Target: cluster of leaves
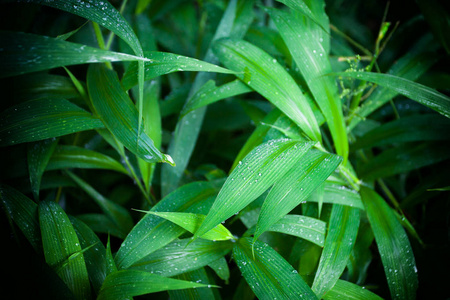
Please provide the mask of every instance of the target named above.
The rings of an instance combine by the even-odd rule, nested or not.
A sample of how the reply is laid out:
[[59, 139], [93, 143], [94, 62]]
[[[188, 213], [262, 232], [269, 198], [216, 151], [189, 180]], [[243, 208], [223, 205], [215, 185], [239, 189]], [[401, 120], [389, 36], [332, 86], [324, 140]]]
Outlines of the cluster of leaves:
[[[8, 236], [14, 236], [16, 269], [23, 265], [40, 275], [36, 285], [42, 295], [68, 299], [129, 299], [134, 296], [179, 299], [381, 299], [415, 299], [421, 270], [413, 254], [425, 251], [419, 222], [428, 219], [425, 203], [439, 197], [448, 203], [448, 179], [450, 98], [444, 94], [450, 85], [445, 68], [450, 50], [448, 15], [439, 1], [418, 1], [417, 15], [398, 26], [386, 22], [388, 9], [377, 20], [381, 25], [375, 35], [358, 20], [358, 9], [347, 9], [344, 16], [340, 1], [326, 5], [322, 0], [259, 2], [250, 0], [172, 1], [129, 0], [114, 5], [105, 0], [28, 0], [2, 4], [2, 11], [26, 17], [24, 23], [8, 23], [0, 34], [0, 73], [6, 95], [0, 119], [0, 145], [2, 149], [2, 172], [0, 196]], [[27, 285], [22, 271], [13, 279]], [[416, 33], [427, 23], [431, 29]], [[413, 33], [415, 40], [401, 39]]]

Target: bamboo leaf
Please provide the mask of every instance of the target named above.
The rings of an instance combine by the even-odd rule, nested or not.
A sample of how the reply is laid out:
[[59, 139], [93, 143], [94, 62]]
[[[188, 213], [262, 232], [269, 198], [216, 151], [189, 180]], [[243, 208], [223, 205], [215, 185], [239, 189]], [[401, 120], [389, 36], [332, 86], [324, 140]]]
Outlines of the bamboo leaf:
[[79, 220], [73, 217], [69, 216], [69, 218], [73, 226], [79, 240], [80, 244], [83, 249], [88, 249], [83, 253], [86, 263], [86, 265], [90, 280], [96, 293], [98, 293], [104, 280], [106, 276], [106, 250], [102, 242], [96, 234], [85, 224]]
[[170, 277], [194, 270], [203, 267], [212, 262], [217, 260], [230, 252], [233, 246], [233, 242], [217, 242], [200, 239], [192, 243], [188, 244], [191, 239], [184, 239], [182, 240], [176, 240], [135, 263], [131, 268], [140, 270], [166, 277]]
[[[213, 289], [183, 289], [181, 290], [172, 290], [168, 292], [170, 299], [177, 300], [189, 300], [212, 299], [216, 299]], [[204, 267], [190, 272], [185, 273], [175, 276], [175, 279], [183, 280], [205, 284], [210, 284], [210, 279]]]
[[321, 141], [321, 137], [318, 125], [310, 106], [297, 85], [290, 75], [285, 70], [276, 60], [262, 50], [245, 41], [236, 39], [222, 39], [215, 43], [213, 48], [215, 53], [223, 64], [229, 68], [238, 72], [236, 76], [253, 89], [269, 100], [296, 123], [305, 133], [311, 139], [317, 141]]
[[[172, 223], [154, 215], [146, 214], [134, 227], [130, 232], [120, 247], [115, 257], [115, 260], [119, 269], [127, 268], [137, 261], [168, 244], [186, 231], [182, 228]], [[210, 182], [195, 182], [183, 186], [173, 192], [167, 196], [151, 209], [152, 212], [167, 211], [179, 211], [192, 212], [206, 214], [213, 202], [217, 190]]]
[[31, 189], [35, 200], [39, 200], [39, 193], [42, 176], [53, 153], [59, 140], [55, 139], [46, 140], [30, 144], [29, 145], [27, 154], [28, 162], [28, 167], [30, 178]]
[[242, 274], [257, 297], [262, 300], [267, 299], [297, 299], [301, 298], [310, 299], [317, 299], [313, 292], [294, 268], [282, 257], [274, 250], [266, 244], [256, 241], [254, 248], [254, 256], [252, 252], [252, 242], [250, 238], [241, 238], [233, 249], [233, 256]]
[[[175, 72], [188, 71], [224, 73], [227, 74], [234, 74], [235, 72], [226, 69], [204, 61], [172, 53], [164, 52], [158, 52], [146, 52], [144, 53], [146, 60], [144, 69], [145, 73], [144, 79], [147, 81], [162, 75], [169, 74]], [[138, 63], [132, 63], [125, 73], [122, 81], [125, 91], [137, 84], [138, 67]]]
[[324, 116], [331, 133], [337, 153], [343, 157], [345, 163], [348, 155], [348, 143], [341, 102], [338, 93], [337, 84], [330, 78], [321, 76], [332, 71], [328, 56], [320, 40], [316, 38], [314, 32], [302, 24], [301, 20], [293, 14], [289, 14], [275, 9], [269, 9], [268, 11], [290, 51], [313, 96]]
[[[323, 203], [330, 203], [335, 204], [344, 205], [357, 208], [364, 210], [364, 206], [362, 203], [360, 196], [358, 192], [343, 185], [327, 181], [324, 182], [323, 193]], [[311, 197], [306, 200], [309, 202], [317, 202], [316, 197]]]
[[[170, 221], [176, 224], [186, 230], [192, 233], [196, 232], [206, 217], [206, 215], [196, 214], [192, 213], [172, 212], [162, 212], [140, 211], [146, 213], [155, 215], [161, 217]], [[201, 236], [199, 238], [216, 241], [234, 239], [234, 237], [231, 233], [226, 227], [221, 224], [217, 225], [217, 226]]]
[[[325, 241], [326, 223], [320, 220], [313, 218], [305, 216], [299, 215], [285, 215], [270, 227], [267, 231], [284, 233], [290, 235], [299, 237], [309, 241], [319, 246], [323, 247]], [[253, 234], [255, 227], [253, 227], [247, 231], [245, 235], [247, 236]]]
[[127, 170], [116, 160], [108, 156], [98, 152], [81, 147], [66, 145], [59, 145], [51, 157], [47, 166], [47, 170], [53, 170], [69, 168], [88, 168], [112, 170], [128, 175]]
[[360, 219], [359, 209], [334, 204], [333, 206], [330, 218], [328, 232], [323, 250], [312, 288], [312, 289], [320, 299], [335, 285], [345, 268], [357, 236]]
[[348, 281], [342, 280], [338, 280], [332, 289], [330, 290], [324, 295], [323, 299], [328, 300], [339, 299], [358, 300], [362, 299], [369, 300], [382, 300], [382, 298], [368, 290], [363, 287], [357, 285]]
[[96, 65], [91, 65], [88, 71], [87, 80], [89, 94], [92, 100], [93, 106], [108, 129], [124, 146], [144, 160], [148, 162], [166, 162], [175, 165], [171, 157], [160, 152], [145, 132], [138, 130], [139, 122], [139, 114], [128, 95], [123, 90], [121, 86], [116, 73], [112, 70], [108, 70], [105, 66]]
[[270, 191], [262, 206], [255, 232], [254, 241], [264, 232], [303, 201], [305, 201], [314, 190], [321, 185], [338, 166], [341, 162], [341, 158], [335, 155], [327, 154], [317, 150], [312, 150], [302, 157], [302, 159], [296, 165], [283, 175]]
[[82, 249], [74, 229], [68, 217], [60, 206], [54, 202], [41, 201], [38, 208], [39, 214], [39, 222], [41, 230], [44, 253], [46, 262], [53, 268], [74, 294], [77, 299], [90, 299], [90, 284], [83, 254], [81, 253]]
[[42, 241], [40, 231], [38, 215], [38, 205], [33, 201], [14, 188], [4, 184], [0, 184], [0, 196], [2, 208], [10, 219], [11, 218], [19, 228], [37, 253], [42, 254]]
[[7, 146], [20, 143], [37, 141], [61, 136], [77, 132], [99, 128], [104, 126], [100, 120], [89, 113], [68, 101], [60, 98], [54, 99], [49, 98], [47, 99], [40, 99], [24, 102], [16, 105], [4, 111], [0, 116], [0, 146]]
[[418, 284], [416, 264], [409, 240], [404, 230], [392, 210], [381, 197], [374, 191], [365, 187], [361, 187], [361, 197], [366, 209], [367, 215], [372, 228], [381, 258], [392, 299], [415, 299]]
[[[176, 189], [185, 169], [187, 166], [197, 140], [201, 127], [205, 113], [206, 108], [200, 108], [179, 119], [169, 145], [168, 152], [177, 162], [177, 166], [171, 168], [163, 166], [161, 175], [162, 181], [162, 195], [166, 195]], [[236, 13], [236, 4], [237, 0], [233, 0], [229, 2], [213, 37], [212, 41], [225, 37], [230, 35], [233, 27], [242, 22], [238, 19], [235, 19]], [[188, 99], [204, 84], [210, 79], [215, 78], [215, 73], [201, 73], [197, 74], [188, 94]], [[209, 47], [203, 60], [210, 63], [218, 63], [217, 59], [212, 52], [211, 47]], [[240, 34], [245, 34], [247, 28], [241, 28]], [[251, 5], [254, 1], [246, 1], [246, 3]]]
[[101, 300], [104, 299], [123, 299], [127, 297], [139, 296], [141, 295], [163, 291], [193, 288], [198, 288], [202, 287], [206, 288], [212, 286], [192, 282], [168, 278], [152, 274], [145, 271], [135, 270], [122, 270], [120, 271], [114, 272], [107, 276], [97, 299]]
[[290, 140], [273, 140], [265, 143], [257, 147], [244, 158], [232, 172], [226, 181], [207, 216], [193, 237], [195, 238], [199, 237], [244, 208], [259, 196], [278, 180], [290, 169], [297, 164], [306, 152], [313, 146], [314, 142], [307, 142], [301, 143]]
[[226, 284], [229, 284], [230, 272], [230, 270], [227, 261], [225, 258], [226, 257], [222, 257], [218, 259], [209, 263], [208, 264], [209, 267], [214, 270], [214, 271], [218, 277], [225, 281]]
[[90, 63], [124, 61], [148, 60], [140, 57], [127, 54], [103, 50], [50, 37], [18, 32], [0, 32], [0, 54], [2, 58], [0, 61], [0, 78], [19, 75], [34, 72], [51, 69], [58, 67]]
[[400, 94], [434, 110], [450, 119], [450, 98], [447, 96], [433, 89], [401, 77], [388, 74], [365, 72], [342, 72], [332, 74], [336, 76], [348, 77], [368, 81], [395, 91]]
[[131, 27], [122, 15], [106, 0], [58, 0], [51, 1], [41, 0], [19, 0], [22, 2], [33, 3], [50, 6], [82, 17], [97, 23], [113, 32], [127, 43], [137, 55], [142, 56], [142, 49], [138, 39]]

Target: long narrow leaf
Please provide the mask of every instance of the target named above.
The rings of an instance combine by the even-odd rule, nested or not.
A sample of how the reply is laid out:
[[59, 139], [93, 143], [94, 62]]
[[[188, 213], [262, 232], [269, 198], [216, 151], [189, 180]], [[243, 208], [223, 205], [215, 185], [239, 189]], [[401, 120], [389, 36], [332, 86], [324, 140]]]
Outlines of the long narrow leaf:
[[138, 269], [162, 276], [167, 277], [171, 277], [177, 275], [203, 267], [212, 262], [217, 260], [230, 252], [233, 246], [233, 242], [216, 242], [199, 239], [194, 242], [189, 244], [189, 239], [185, 239], [181, 240], [177, 240], [158, 250], [141, 260], [131, 266], [132, 269]]
[[262, 206], [255, 232], [254, 241], [265, 231], [278, 221], [282, 217], [288, 213], [303, 201], [305, 201], [313, 191], [325, 181], [328, 177], [337, 167], [341, 163], [341, 158], [335, 155], [327, 154], [317, 150], [311, 150], [297, 163], [295, 167], [291, 169], [276, 183], [269, 193]]
[[4, 32], [0, 32], [0, 54], [2, 58], [0, 61], [0, 78], [45, 70], [65, 66], [90, 63], [124, 61], [130, 61], [143, 60], [143, 58], [127, 54], [108, 51], [49, 37], [25, 33]]
[[346, 206], [335, 205], [333, 206], [330, 218], [328, 232], [316, 275], [313, 284], [312, 289], [316, 294], [321, 299], [336, 283], [346, 267], [351, 251], [355, 242], [359, 226], [360, 218], [359, 209]]
[[67, 100], [58, 98], [59, 99], [41, 99], [33, 100], [21, 103], [4, 111], [0, 116], [0, 146], [5, 146], [27, 142], [37, 141], [65, 135], [77, 132], [104, 127], [103, 123], [97, 118]]
[[[120, 247], [115, 257], [116, 262], [119, 269], [126, 268], [149, 254], [166, 245], [184, 233], [184, 229], [164, 219], [147, 213], [135, 226], [128, 235]], [[200, 213], [206, 214], [212, 204], [213, 198], [218, 191], [210, 182], [195, 182], [183, 186], [173, 192], [167, 196], [151, 209], [155, 212], [162, 211], [180, 211]]]
[[[162, 52], [145, 52], [144, 54], [147, 61], [144, 68], [145, 74], [144, 79], [147, 81], [162, 75], [169, 74], [174, 72], [189, 71], [213, 72], [218, 73], [233, 74], [234, 72], [207, 62], [192, 58], [172, 53]], [[136, 62], [128, 68], [122, 80], [123, 87], [127, 90], [137, 84], [138, 66]]]
[[338, 93], [337, 84], [330, 78], [321, 76], [332, 71], [328, 56], [321, 43], [310, 29], [303, 25], [299, 18], [292, 14], [287, 13], [274, 9], [267, 10], [275, 23], [291, 52], [296, 63], [324, 116], [331, 133], [337, 153], [343, 157], [346, 162], [348, 154], [348, 143], [341, 102]]
[[79, 241], [74, 229], [68, 217], [60, 206], [54, 202], [44, 201], [39, 203], [39, 222], [41, 229], [43, 248], [46, 261], [55, 271], [68, 286], [70, 290], [74, 293], [77, 299], [90, 299], [90, 285], [87, 270]]
[[119, 162], [108, 156], [98, 152], [84, 148], [78, 147], [76, 146], [62, 145], [57, 147], [50, 160], [47, 166], [47, 170], [52, 170], [70, 168], [90, 168], [112, 170], [128, 175], [127, 170]]
[[382, 298], [368, 290], [362, 287], [350, 282], [342, 280], [338, 280], [332, 289], [324, 295], [323, 299], [328, 300], [339, 299], [358, 300], [362, 299], [367, 300], [382, 300]]
[[418, 285], [417, 270], [413, 253], [408, 237], [392, 210], [383, 199], [374, 191], [365, 187], [361, 187], [361, 196], [366, 209], [367, 215], [374, 234], [383, 265], [387, 281], [391, 294], [392, 299], [415, 299]]
[[215, 43], [213, 50], [222, 63], [230, 69], [240, 72], [236, 76], [253, 89], [262, 95], [270, 101], [288, 116], [304, 131], [307, 136], [316, 141], [321, 141], [321, 137], [318, 125], [310, 106], [298, 86], [293, 79], [279, 63], [273, 58], [262, 50], [243, 40], [231, 39], [223, 39]]
[[171, 157], [160, 152], [155, 146], [152, 140], [142, 131], [138, 130], [139, 122], [139, 114], [128, 95], [123, 90], [118, 79], [117, 74], [113, 71], [108, 69], [104, 66], [97, 66], [91, 65], [88, 71], [87, 80], [89, 94], [92, 100], [93, 106], [106, 126], [110, 131], [124, 146], [144, 160], [148, 162], [166, 162], [174, 165], [174, 163]]
[[46, 140], [30, 144], [29, 144], [27, 156], [28, 160], [28, 167], [30, 178], [30, 182], [33, 195], [36, 200], [40, 199], [39, 198], [39, 193], [42, 176], [53, 153], [59, 140], [55, 139]]
[[194, 288], [209, 288], [210, 286], [193, 282], [186, 281], [168, 278], [152, 274], [145, 271], [135, 270], [122, 270], [120, 271], [114, 272], [107, 276], [97, 299], [101, 300], [122, 299], [130, 297], [170, 290]]
[[229, 176], [214, 203], [206, 218], [196, 232], [194, 238], [199, 237], [244, 208], [259, 196], [278, 180], [290, 169], [298, 163], [303, 156], [312, 146], [314, 142], [307, 142], [301, 143], [290, 140], [273, 140], [265, 143], [257, 147], [242, 160]]
[[334, 73], [335, 76], [349, 77], [362, 80], [368, 81], [393, 90], [398, 93], [430, 108], [447, 117], [450, 118], [450, 98], [447, 96], [433, 89], [406, 79], [394, 75], [377, 73], [365, 72], [344, 72], [340, 73]]
[[239, 240], [237, 244], [233, 249], [233, 256], [242, 274], [257, 297], [262, 300], [269, 299], [317, 299], [313, 292], [294, 268], [282, 257], [274, 250], [266, 244], [258, 241], [254, 247], [254, 252], [252, 252], [252, 244], [250, 238], [244, 238]]

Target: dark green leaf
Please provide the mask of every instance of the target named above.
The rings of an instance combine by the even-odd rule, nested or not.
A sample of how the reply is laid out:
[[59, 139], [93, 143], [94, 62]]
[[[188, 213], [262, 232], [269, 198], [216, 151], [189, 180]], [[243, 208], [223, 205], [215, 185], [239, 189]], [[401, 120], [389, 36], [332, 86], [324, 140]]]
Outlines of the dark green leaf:
[[5, 146], [27, 142], [37, 141], [65, 135], [81, 131], [99, 128], [104, 126], [100, 120], [84, 110], [64, 99], [56, 98], [58, 99], [39, 99], [21, 103], [4, 111], [0, 116], [0, 146]]

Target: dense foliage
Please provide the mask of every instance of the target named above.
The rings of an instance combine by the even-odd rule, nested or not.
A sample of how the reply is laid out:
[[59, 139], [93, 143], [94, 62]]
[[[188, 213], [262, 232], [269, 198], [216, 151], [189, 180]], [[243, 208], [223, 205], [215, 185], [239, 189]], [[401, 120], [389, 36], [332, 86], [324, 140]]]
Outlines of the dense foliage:
[[0, 5], [0, 73], [3, 95], [0, 123], [2, 236], [7, 261], [5, 298], [86, 299], [350, 299], [404, 299], [448, 297], [449, 211], [450, 79], [449, 74], [450, 28], [448, 4], [436, 0], [411, 2], [407, 8], [401, 2], [297, 0], [260, 1], [248, 0], [172, 0], [168, 1], [30, 0], [26, 1], [3, 1]]

